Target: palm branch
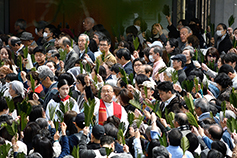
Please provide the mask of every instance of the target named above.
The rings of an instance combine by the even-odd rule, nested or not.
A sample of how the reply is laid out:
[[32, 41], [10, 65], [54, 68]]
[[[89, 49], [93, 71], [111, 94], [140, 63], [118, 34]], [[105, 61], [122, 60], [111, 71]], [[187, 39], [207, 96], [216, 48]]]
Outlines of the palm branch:
[[187, 92], [191, 92], [193, 88], [194, 84], [194, 81], [184, 80], [182, 83], [182, 88], [187, 90]]
[[15, 109], [15, 107], [13, 99], [12, 99], [9, 97], [5, 97], [9, 110], [9, 113], [12, 113]]
[[93, 124], [93, 118], [94, 108], [96, 104], [95, 101], [95, 99], [91, 100], [90, 97], [88, 100], [89, 106], [85, 101], [84, 106], [85, 121], [85, 126], [90, 126], [88, 125]]
[[35, 81], [30, 73], [31, 88], [33, 92], [34, 94], [35, 92]]
[[56, 109], [58, 107], [54, 106], [49, 106], [49, 120], [53, 121], [55, 117]]
[[138, 130], [139, 128], [142, 123], [142, 121], [143, 121], [145, 116], [140, 116], [139, 114], [139, 118], [138, 118], [136, 123], [137, 125]]
[[235, 17], [232, 15], [231, 15], [228, 20], [229, 27], [231, 27], [235, 21]]
[[232, 119], [228, 119], [227, 122], [227, 126], [228, 128], [231, 132], [232, 134], [236, 128], [237, 123], [235, 119], [232, 117], [230, 118]]
[[108, 157], [113, 151], [113, 149], [111, 148], [105, 147], [106, 151], [107, 158], [108, 158]]
[[198, 123], [196, 119], [192, 113], [191, 112], [187, 112], [186, 114], [188, 118], [188, 121], [189, 123], [197, 128], [198, 128]]
[[166, 65], [165, 67], [163, 67], [158, 70], [158, 74], [160, 74], [166, 70], [167, 69]]
[[178, 73], [175, 69], [175, 71], [172, 71], [171, 74], [172, 76], [171, 77], [174, 84], [177, 83], [178, 79]]
[[28, 46], [24, 46], [26, 47], [21, 50], [23, 50], [24, 58], [27, 58], [28, 54]]
[[237, 94], [234, 89], [233, 87], [232, 89], [232, 93], [231, 91], [230, 98], [229, 99], [231, 104], [236, 108], [237, 108]]
[[188, 151], [189, 146], [190, 146], [188, 138], [185, 136], [183, 138], [182, 136], [181, 143], [181, 147], [183, 151], [183, 156], [185, 153], [187, 149]]
[[122, 78], [121, 76], [122, 80], [126, 83], [127, 86], [129, 84], [127, 79], [127, 75], [124, 69], [119, 68], [120, 72], [122, 76]]
[[162, 10], [162, 13], [167, 16], [171, 15], [170, 14], [170, 10], [169, 5], [167, 5], [165, 4]]
[[62, 49], [59, 49], [58, 51], [60, 55], [60, 60], [65, 61], [67, 53], [67, 51]]
[[225, 118], [226, 106], [226, 101], [223, 101], [221, 104], [221, 108], [223, 112], [223, 118]]
[[141, 107], [140, 102], [134, 99], [130, 100], [129, 99], [129, 103], [133, 106], [140, 110], [142, 110]]
[[147, 97], [147, 88], [148, 87], [144, 86], [144, 91], [146, 99]]
[[135, 40], [133, 36], [133, 43], [135, 50], [138, 50], [139, 44], [138, 37], [135, 38]]
[[72, 156], [75, 158], [79, 158], [79, 145], [73, 147]]
[[11, 148], [12, 148], [11, 144], [9, 142], [8, 144], [4, 144], [0, 146], [0, 157], [3, 158], [7, 158]]
[[167, 121], [169, 125], [170, 123], [171, 127], [171, 128], [175, 128], [174, 124], [173, 123], [174, 117], [175, 119], [175, 114], [172, 112], [170, 112], [167, 117], [168, 118]]
[[159, 135], [158, 134], [160, 145], [161, 145], [165, 147], [169, 146], [167, 144], [167, 139], [165, 133], [162, 133], [162, 137]]
[[121, 144], [125, 145], [125, 141], [124, 134], [122, 129], [119, 129], [119, 130], [117, 134], [117, 138], [120, 142]]
[[129, 111], [128, 114], [128, 119], [129, 125], [132, 125], [135, 118], [135, 114], [133, 112]]

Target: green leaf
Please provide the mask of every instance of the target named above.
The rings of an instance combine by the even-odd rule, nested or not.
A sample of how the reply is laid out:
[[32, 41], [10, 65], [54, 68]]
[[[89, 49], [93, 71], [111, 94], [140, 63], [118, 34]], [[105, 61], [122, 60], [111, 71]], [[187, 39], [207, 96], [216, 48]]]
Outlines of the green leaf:
[[86, 63], [85, 68], [86, 71], [88, 75], [91, 73], [91, 68], [89, 63]]
[[129, 103], [135, 107], [140, 110], [142, 110], [141, 107], [140, 102], [134, 99], [130, 100], [129, 99]]
[[197, 77], [195, 75], [194, 82], [196, 93], [198, 92], [198, 85], [199, 83]]
[[133, 112], [129, 111], [128, 114], [128, 119], [129, 125], [132, 125], [135, 118], [135, 114]]
[[191, 94], [188, 94], [188, 98], [187, 96], [184, 96], [185, 102], [187, 106], [189, 111], [195, 116], [194, 109], [195, 109], [193, 101]]
[[221, 104], [221, 108], [223, 112], [223, 118], [225, 118], [226, 106], [226, 101], [223, 101]]
[[113, 149], [111, 148], [105, 147], [106, 151], [107, 158], [113, 151]]
[[88, 40], [86, 38], [85, 48], [85, 52], [83, 53], [87, 54], [88, 48]]
[[123, 131], [124, 133], [126, 129], [125, 124], [124, 122], [120, 122], [118, 128], [118, 129], [122, 129]]
[[161, 23], [162, 18], [159, 12], [158, 14], [158, 23]]
[[139, 118], [138, 118], [136, 123], [137, 125], [138, 130], [143, 121], [145, 117], [146, 116], [140, 116], [139, 114]]
[[127, 79], [127, 75], [124, 69], [119, 68], [120, 72], [122, 77], [121, 76], [122, 80], [126, 83], [127, 86], [129, 84]]
[[54, 119], [54, 123], [56, 131], [58, 131], [59, 126], [59, 122], [55, 120]]
[[102, 62], [105, 62], [105, 51], [101, 51], [102, 55], [101, 56]]
[[215, 65], [214, 59], [213, 61], [208, 61], [208, 64], [207, 65], [210, 69], [214, 71], [215, 69], [214, 65]]
[[140, 43], [139, 42], [138, 37], [135, 38], [135, 40], [133, 36], [133, 44], [136, 51], [137, 51]]
[[169, 146], [167, 144], [167, 139], [165, 133], [162, 133], [162, 137], [161, 138], [158, 134], [160, 145], [163, 145], [165, 147]]
[[95, 101], [95, 99], [91, 100], [90, 97], [88, 100], [89, 106], [85, 101], [84, 106], [85, 121], [85, 126], [90, 126], [88, 125], [93, 124], [93, 118], [94, 108], [96, 104]]
[[34, 54], [31, 54], [31, 57], [32, 63], [35, 63], [35, 59]]
[[35, 92], [35, 81], [30, 73], [31, 88], [33, 92], [34, 94]]
[[5, 97], [9, 110], [9, 113], [12, 113], [15, 109], [15, 107], [13, 99], [12, 99], [9, 97]]
[[170, 14], [170, 10], [169, 5], [167, 5], [165, 4], [162, 10], [162, 13], [167, 16], [171, 15]]
[[237, 94], [234, 89], [233, 87], [232, 89], [232, 93], [230, 94], [230, 98], [229, 99], [231, 104], [236, 108], [237, 108]]
[[54, 120], [57, 106], [49, 106], [49, 118], [50, 116], [49, 120], [52, 121]]
[[36, 68], [34, 67], [30, 69], [32, 70], [30, 71], [32, 71], [36, 72]]
[[186, 151], [189, 147], [190, 146], [188, 138], [185, 136], [183, 138], [182, 136], [181, 143], [181, 147], [183, 151], [183, 155], [184, 155]]
[[23, 100], [22, 102], [17, 104], [18, 111], [19, 113], [24, 112], [27, 116], [31, 113], [31, 109], [32, 107], [30, 103], [28, 102], [26, 101], [28, 100]]
[[83, 74], [83, 65], [81, 61], [80, 64], [80, 74]]
[[166, 65], [165, 67], [163, 67], [158, 70], [158, 74], [160, 74], [166, 70], [167, 69]]
[[61, 111], [57, 110], [56, 112], [57, 118], [58, 116], [58, 121], [61, 122], [65, 121], [64, 120], [64, 116]]
[[188, 118], [188, 121], [189, 123], [197, 128], [198, 128], [198, 123], [196, 119], [192, 113], [191, 112], [187, 112], [186, 114]]
[[75, 158], [79, 158], [79, 146], [78, 144], [76, 148], [76, 146], [73, 147], [72, 156]]
[[21, 132], [22, 131], [24, 130], [26, 126], [28, 121], [27, 118], [27, 114], [23, 112], [20, 112], [21, 128]]
[[167, 117], [167, 121], [169, 125], [170, 123], [171, 127], [171, 128], [175, 128], [174, 124], [173, 123], [174, 117], [175, 119], [175, 114], [172, 112], [170, 112]]
[[22, 69], [22, 58], [20, 54], [18, 57], [18, 65], [21, 71], [22, 71], [23, 67]]
[[125, 141], [124, 134], [122, 129], [119, 129], [119, 130], [117, 134], [117, 138], [120, 142], [121, 144], [125, 145]]
[[212, 37], [214, 37], [215, 33], [215, 25], [216, 24], [212, 23], [210, 25]]
[[27, 58], [28, 56], [28, 46], [25, 46], [25, 48], [22, 48], [24, 54], [24, 58]]
[[71, 39], [71, 46], [73, 49], [73, 39]]
[[212, 111], [210, 111], [210, 116], [213, 120], [214, 118]]
[[143, 101], [144, 104], [152, 109], [153, 113], [154, 111], [156, 115], [160, 118], [162, 118], [162, 112], [159, 105], [159, 101], [157, 99], [154, 104], [150, 104], [145, 101]]
[[236, 127], [236, 123], [237, 124], [235, 119], [232, 117], [230, 118], [232, 119], [228, 119], [227, 121], [227, 125], [228, 129], [232, 132], [230, 133], [233, 133]]
[[144, 88], [145, 97], [148, 98], [147, 95], [147, 87], [145, 85]]
[[132, 85], [134, 86], [133, 80], [134, 78], [134, 74], [132, 73], [131, 72], [128, 76], [129, 80], [130, 80]]
[[67, 51], [62, 49], [59, 49], [58, 51], [60, 55], [60, 60], [65, 61], [67, 53]]
[[8, 156], [8, 154], [11, 148], [11, 146], [8, 142], [8, 144], [4, 144], [0, 146], [0, 157], [3, 158], [7, 158]]
[[187, 90], [187, 92], [192, 92], [193, 87], [194, 85], [194, 81], [184, 80], [182, 83], [182, 88]]
[[22, 151], [21, 153], [17, 153], [17, 158], [25, 158], [26, 156]]
[[228, 20], [229, 27], [231, 27], [235, 21], [235, 17], [232, 15], [231, 15]]
[[233, 39], [233, 48], [236, 48], [237, 44], [237, 41], [234, 37]]

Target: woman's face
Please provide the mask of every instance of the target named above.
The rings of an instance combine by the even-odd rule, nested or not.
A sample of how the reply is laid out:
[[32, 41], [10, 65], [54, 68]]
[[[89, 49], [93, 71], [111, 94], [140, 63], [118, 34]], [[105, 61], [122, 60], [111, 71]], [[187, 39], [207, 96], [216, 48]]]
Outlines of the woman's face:
[[53, 63], [51, 62], [49, 62], [45, 65], [49, 67], [51, 71], [55, 74], [56, 68], [55, 68]]
[[213, 62], [213, 60], [215, 64], [216, 61], [216, 55], [213, 54], [213, 56], [210, 52], [207, 56], [208, 63], [209, 62]]
[[84, 91], [84, 87], [79, 79], [78, 81], [77, 79], [76, 85], [77, 89], [82, 93]]
[[152, 33], [153, 35], [157, 35], [158, 34], [158, 30], [156, 29], [155, 24], [152, 28]]
[[169, 41], [168, 41], [165, 47], [166, 50], [168, 54], [172, 52], [173, 51], [175, 47], [172, 48]]
[[140, 69], [140, 68], [142, 65], [143, 64], [139, 61], [136, 61], [134, 64], [134, 70], [136, 74], [137, 74]]
[[12, 85], [9, 85], [9, 94], [13, 97], [17, 96], [16, 95], [16, 92], [12, 89]]
[[4, 48], [2, 48], [0, 52], [1, 58], [2, 59], [8, 59], [9, 57], [7, 50]]
[[59, 88], [59, 93], [62, 98], [64, 98], [68, 95], [69, 91], [69, 86], [67, 85], [63, 85], [63, 86]]
[[221, 59], [222, 58], [219, 58], [217, 62], [217, 66], [219, 70], [221, 66], [222, 66]]

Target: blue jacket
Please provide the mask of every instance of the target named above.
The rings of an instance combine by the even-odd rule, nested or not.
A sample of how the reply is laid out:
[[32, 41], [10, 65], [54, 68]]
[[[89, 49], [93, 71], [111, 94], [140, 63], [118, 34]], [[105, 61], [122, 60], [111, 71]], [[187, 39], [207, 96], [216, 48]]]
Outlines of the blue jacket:
[[133, 73], [133, 71], [132, 62], [130, 60], [124, 67], [125, 72], [129, 75], [129, 74]]
[[61, 143], [62, 149], [61, 153], [58, 158], [63, 158], [65, 156], [70, 154], [70, 151], [68, 137], [66, 136], [62, 136], [61, 139]]

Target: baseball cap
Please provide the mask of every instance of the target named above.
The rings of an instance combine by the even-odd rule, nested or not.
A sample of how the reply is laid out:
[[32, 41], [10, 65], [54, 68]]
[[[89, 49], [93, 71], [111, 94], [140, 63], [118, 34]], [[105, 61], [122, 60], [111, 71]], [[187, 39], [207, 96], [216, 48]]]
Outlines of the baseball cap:
[[173, 60], [178, 60], [183, 61], [181, 62], [185, 64], [186, 62], [186, 56], [182, 54], [178, 54], [176, 55], [170, 59]]
[[85, 117], [84, 113], [81, 113], [77, 114], [75, 121], [78, 127], [82, 129], [85, 127]]
[[100, 140], [103, 135], [104, 137], [105, 131], [105, 130], [103, 126], [99, 125], [95, 125], [92, 130], [92, 133], [94, 137], [98, 140]]

